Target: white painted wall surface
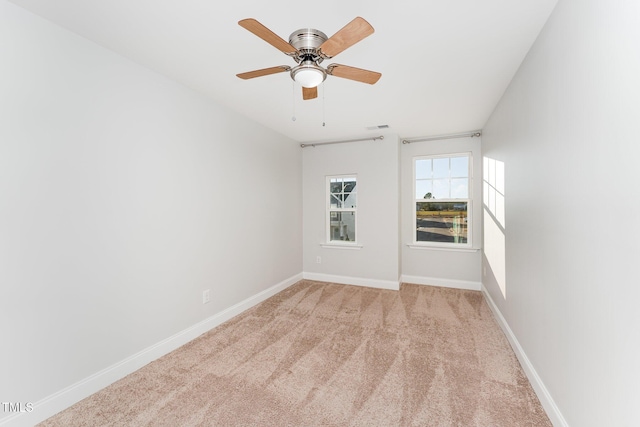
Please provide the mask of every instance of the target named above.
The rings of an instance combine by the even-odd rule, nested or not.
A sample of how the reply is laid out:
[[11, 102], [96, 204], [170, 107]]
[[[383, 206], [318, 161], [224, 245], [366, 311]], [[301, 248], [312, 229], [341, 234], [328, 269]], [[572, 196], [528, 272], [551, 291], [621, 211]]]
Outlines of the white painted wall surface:
[[[385, 134], [384, 140], [355, 142], [303, 148], [303, 259], [305, 277], [342, 283], [397, 289], [399, 276], [398, 251], [398, 176], [398, 137], [394, 134]], [[353, 174], [357, 176], [357, 244], [361, 245], [361, 249], [349, 249], [327, 248], [320, 245], [326, 243], [326, 176]], [[321, 257], [321, 263], [317, 263], [317, 257]]]
[[[3, 402], [36, 402], [299, 273], [302, 269], [301, 150], [296, 143], [219, 106], [192, 91], [6, 2], [0, 0], [0, 326], [0, 396]], [[211, 303], [202, 305], [202, 291], [211, 288]], [[0, 412], [0, 421], [9, 414]]]
[[558, 409], [552, 416], [558, 425], [586, 426], [640, 426], [638, 406], [640, 399], [640, 326], [638, 263], [640, 259], [639, 186], [640, 181], [638, 127], [640, 116], [640, 3], [631, 1], [561, 0], [484, 129], [483, 146], [484, 156], [504, 163], [505, 209], [506, 226], [493, 234], [493, 245], [503, 239], [502, 255], [507, 259], [503, 290], [492, 273], [492, 262], [484, 261], [487, 274], [482, 281]]
[[[401, 171], [401, 233], [402, 255], [402, 281], [421, 284], [463, 288], [479, 290], [481, 285], [481, 270], [482, 218], [480, 210], [482, 193], [481, 180], [482, 176], [481, 139], [477, 137], [416, 142], [409, 144], [402, 144], [400, 151]], [[413, 212], [415, 208], [413, 182], [413, 157], [471, 152], [472, 160], [472, 173], [470, 191], [472, 209], [472, 251], [456, 251], [437, 249], [412, 248], [408, 246], [414, 243], [415, 233], [415, 223]]]

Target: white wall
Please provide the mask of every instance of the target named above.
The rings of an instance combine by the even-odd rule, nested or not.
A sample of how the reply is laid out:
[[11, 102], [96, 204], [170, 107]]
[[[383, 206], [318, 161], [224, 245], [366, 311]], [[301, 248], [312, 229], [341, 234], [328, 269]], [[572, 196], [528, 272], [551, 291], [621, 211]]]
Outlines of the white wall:
[[[398, 205], [399, 201], [398, 184], [398, 136], [393, 134], [386, 134], [384, 140], [355, 142], [303, 148], [303, 256], [304, 274], [306, 278], [343, 283], [395, 289], [399, 287]], [[357, 243], [362, 246], [359, 250], [322, 247], [326, 240], [326, 175], [357, 174]], [[315, 261], [321, 256], [321, 264]]]
[[[0, 0], [0, 326], [0, 397], [3, 402], [37, 402], [273, 286], [298, 275], [302, 272], [301, 149], [296, 143], [219, 106], [196, 93], [4, 1]], [[211, 288], [211, 303], [202, 305], [202, 291]], [[10, 414], [0, 411], [0, 421]]]
[[491, 261], [483, 261], [488, 273], [482, 281], [536, 375], [557, 410], [551, 413], [557, 425], [588, 426], [639, 426], [638, 403], [640, 399], [640, 321], [638, 275], [640, 228], [639, 221], [640, 148], [638, 135], [640, 87], [640, 3], [628, 1], [561, 0], [484, 129], [482, 146], [485, 156], [504, 163], [505, 176], [505, 227], [496, 229], [493, 244], [503, 239], [506, 274], [502, 290], [492, 272]]
[[[403, 282], [479, 290], [481, 286], [481, 265], [482, 227], [481, 202], [482, 188], [481, 184], [482, 170], [481, 140], [477, 137], [462, 138], [416, 142], [409, 144], [402, 144], [400, 157], [401, 167], [401, 194], [402, 200], [401, 211], [402, 278]], [[413, 157], [443, 154], [462, 153], [470, 152], [472, 157], [472, 175], [470, 193], [472, 200], [472, 250], [445, 250], [438, 248], [423, 248], [409, 247], [414, 241], [415, 233], [413, 179]]]

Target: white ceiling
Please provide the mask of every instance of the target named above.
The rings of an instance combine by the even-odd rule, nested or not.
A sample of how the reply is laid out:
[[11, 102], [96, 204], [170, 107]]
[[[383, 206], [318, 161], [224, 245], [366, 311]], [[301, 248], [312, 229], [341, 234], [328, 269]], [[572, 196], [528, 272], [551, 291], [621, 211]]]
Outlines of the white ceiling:
[[[278, 0], [211, 1], [205, 0], [10, 0], [16, 4], [164, 75], [168, 76], [230, 108], [300, 142], [373, 136], [380, 131], [365, 130], [369, 126], [385, 125], [404, 138], [447, 134], [482, 128], [558, 0], [327, 0], [316, 4]], [[300, 89], [285, 72], [246, 81], [236, 78], [237, 73], [279, 65], [295, 65], [293, 60], [237, 24], [240, 19], [255, 18], [285, 40], [298, 28], [313, 27], [330, 36], [357, 16], [363, 16], [375, 29], [375, 33], [322, 65], [333, 62], [381, 72], [383, 77], [373, 86], [332, 76], [320, 87], [318, 99], [303, 102]]]

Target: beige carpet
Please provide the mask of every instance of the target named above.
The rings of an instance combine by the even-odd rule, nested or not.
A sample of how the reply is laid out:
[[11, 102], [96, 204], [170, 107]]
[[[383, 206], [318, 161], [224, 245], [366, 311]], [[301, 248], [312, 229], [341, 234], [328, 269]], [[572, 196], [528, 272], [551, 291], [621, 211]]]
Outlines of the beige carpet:
[[495, 321], [480, 292], [404, 284], [399, 292], [302, 280], [286, 290], [42, 423], [41, 426], [347, 426], [552, 426], [523, 372], [506, 338]]

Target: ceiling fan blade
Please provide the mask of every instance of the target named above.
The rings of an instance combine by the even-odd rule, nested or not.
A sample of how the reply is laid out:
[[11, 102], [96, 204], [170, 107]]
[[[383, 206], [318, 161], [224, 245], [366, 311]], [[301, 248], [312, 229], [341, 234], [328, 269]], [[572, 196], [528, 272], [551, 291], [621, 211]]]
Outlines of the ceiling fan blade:
[[237, 74], [237, 77], [244, 79], [249, 79], [268, 75], [287, 71], [291, 71], [291, 67], [282, 65], [284, 66], [279, 66], [263, 69]]
[[361, 69], [354, 67], [338, 64], [330, 64], [327, 68], [327, 74], [343, 78], [357, 81], [370, 84], [375, 84], [380, 78], [382, 74], [377, 72]]
[[303, 95], [303, 100], [308, 100], [317, 98], [318, 94], [318, 90], [317, 87], [310, 88], [302, 87]]
[[333, 57], [373, 33], [374, 29], [367, 21], [360, 17], [357, 17], [323, 43], [319, 48], [323, 55], [329, 58]]
[[244, 19], [238, 22], [238, 24], [286, 54], [291, 54], [297, 52], [297, 49], [269, 29], [253, 18], [247, 18], [249, 19]]

